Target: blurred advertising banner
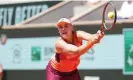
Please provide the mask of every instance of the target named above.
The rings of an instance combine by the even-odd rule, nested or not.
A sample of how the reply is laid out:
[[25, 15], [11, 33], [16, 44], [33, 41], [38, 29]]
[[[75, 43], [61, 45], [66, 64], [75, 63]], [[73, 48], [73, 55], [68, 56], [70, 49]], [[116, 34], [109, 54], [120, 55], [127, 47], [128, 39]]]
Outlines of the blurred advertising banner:
[[79, 67], [79, 69], [122, 69], [123, 67], [123, 61], [124, 57], [123, 59], [124, 52], [123, 48], [124, 46], [123, 41], [124, 43], [123, 36], [124, 35], [105, 35], [104, 37], [99, 44], [95, 44], [93, 48], [89, 50], [87, 54], [85, 54], [81, 57], [81, 61]]
[[100, 77], [98, 76], [86, 76], [85, 75], [84, 80], [100, 80]]
[[[1, 44], [0, 49], [0, 62], [3, 66], [5, 70], [19, 70], [17, 69], [24, 70], [41, 70], [45, 69], [46, 66], [49, 60], [54, 53], [54, 48], [55, 42], [57, 39], [57, 37], [35, 37], [31, 38], [10, 38], [8, 39], [6, 44], [2, 46]], [[81, 62], [79, 66], [77, 67], [80, 69], [122, 69], [123, 67], [123, 63], [124, 59], [123, 57], [124, 53], [123, 49], [124, 45], [123, 44], [124, 40], [123, 39], [123, 35], [107, 35], [101, 40], [100, 44], [97, 44], [92, 48], [85, 54], [81, 56]]]
[[61, 1], [41, 1], [39, 2], [33, 2], [21, 3], [3, 4], [0, 5], [0, 24], [1, 26], [12, 25], [19, 23], [39, 13], [58, 3]]
[[53, 49], [54, 51], [53, 47], [55, 46], [53, 46], [57, 38], [53, 37], [55, 38], [49, 37], [45, 37], [41, 38], [18, 38], [8, 39], [7, 43], [5, 45], [1, 46], [0, 51], [0, 63], [5, 67], [3, 68], [8, 70], [13, 69], [15, 70], [18, 69], [45, 69], [47, 63], [50, 58], [54, 52]]
[[123, 29], [124, 39], [124, 69], [123, 70], [124, 74], [128, 74], [126, 75], [130, 74], [128, 75], [132, 74], [133, 76], [133, 28], [128, 28], [126, 29], [127, 28]]

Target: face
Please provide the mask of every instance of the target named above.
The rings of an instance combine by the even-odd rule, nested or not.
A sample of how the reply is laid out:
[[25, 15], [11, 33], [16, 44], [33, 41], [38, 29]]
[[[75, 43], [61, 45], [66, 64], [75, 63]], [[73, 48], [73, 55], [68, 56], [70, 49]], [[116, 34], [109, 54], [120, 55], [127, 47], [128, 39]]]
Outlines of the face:
[[6, 36], [2, 36], [1, 39], [1, 44], [5, 45], [4, 44], [6, 43], [7, 39], [7, 37]]
[[59, 33], [61, 37], [65, 38], [63, 39], [68, 39], [72, 36], [73, 26], [70, 24], [64, 23], [63, 25], [59, 25], [58, 28]]

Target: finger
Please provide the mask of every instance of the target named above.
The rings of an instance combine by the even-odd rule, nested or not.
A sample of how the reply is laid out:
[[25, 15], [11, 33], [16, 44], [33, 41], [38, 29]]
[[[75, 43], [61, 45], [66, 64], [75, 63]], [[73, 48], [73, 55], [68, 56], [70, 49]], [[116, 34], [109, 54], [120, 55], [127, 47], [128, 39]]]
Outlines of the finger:
[[101, 38], [98, 34], [95, 38], [96, 43], [99, 43]]
[[97, 35], [93, 38], [95, 38], [95, 40], [99, 39], [99, 35]]
[[98, 29], [97, 34], [100, 34], [101, 32], [101, 30], [99, 30]]
[[100, 36], [103, 36], [104, 34], [104, 32], [99, 30], [98, 30], [97, 34]]
[[104, 32], [103, 31], [99, 31], [98, 34], [101, 38], [102, 37], [104, 36]]

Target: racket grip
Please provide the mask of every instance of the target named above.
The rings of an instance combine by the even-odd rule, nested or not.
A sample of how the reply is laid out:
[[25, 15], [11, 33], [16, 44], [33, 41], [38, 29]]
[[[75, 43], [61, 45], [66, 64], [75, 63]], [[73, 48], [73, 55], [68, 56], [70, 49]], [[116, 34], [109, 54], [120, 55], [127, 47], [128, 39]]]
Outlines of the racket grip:
[[104, 26], [105, 26], [103, 22], [100, 26], [100, 31], [104, 32]]

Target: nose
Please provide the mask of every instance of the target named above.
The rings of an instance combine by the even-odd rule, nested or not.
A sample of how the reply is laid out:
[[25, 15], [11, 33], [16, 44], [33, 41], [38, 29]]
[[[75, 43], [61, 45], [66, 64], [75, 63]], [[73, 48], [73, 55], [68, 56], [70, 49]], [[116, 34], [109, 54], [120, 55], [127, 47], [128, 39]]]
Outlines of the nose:
[[65, 27], [63, 27], [62, 30], [65, 30]]

